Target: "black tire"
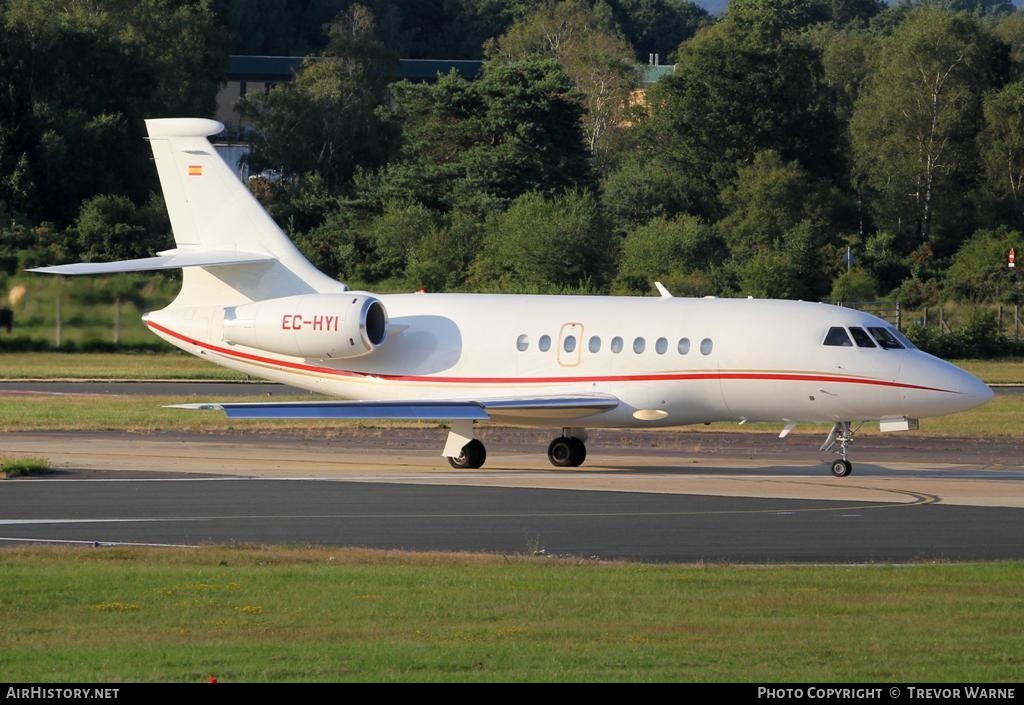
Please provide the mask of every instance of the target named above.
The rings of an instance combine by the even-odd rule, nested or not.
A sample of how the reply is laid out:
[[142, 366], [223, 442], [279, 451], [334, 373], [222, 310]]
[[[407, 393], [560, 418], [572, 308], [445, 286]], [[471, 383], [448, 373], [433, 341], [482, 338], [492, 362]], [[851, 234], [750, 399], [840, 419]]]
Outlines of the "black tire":
[[473, 439], [462, 448], [459, 457], [449, 457], [448, 461], [451, 466], [456, 469], [477, 469], [483, 466], [486, 459], [486, 449], [482, 442], [477, 439]]
[[847, 460], [837, 459], [831, 464], [831, 471], [834, 477], [847, 477], [852, 471], [852, 465]]
[[586, 448], [583, 441], [574, 437], [560, 437], [555, 439], [549, 444], [548, 451], [549, 461], [556, 467], [577, 467], [583, 463], [586, 457]]

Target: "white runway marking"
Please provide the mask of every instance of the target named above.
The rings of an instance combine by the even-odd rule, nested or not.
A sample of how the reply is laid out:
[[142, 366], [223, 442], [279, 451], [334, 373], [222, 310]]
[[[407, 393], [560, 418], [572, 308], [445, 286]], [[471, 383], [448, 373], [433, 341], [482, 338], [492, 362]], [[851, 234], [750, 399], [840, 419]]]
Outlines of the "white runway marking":
[[0, 541], [24, 543], [44, 543], [67, 544], [78, 544], [105, 547], [125, 546], [144, 547], [175, 548], [200, 548], [200, 545], [182, 544], [154, 543], [106, 541], [93, 541], [62, 539], [28, 538], [6, 537], [0, 537]]

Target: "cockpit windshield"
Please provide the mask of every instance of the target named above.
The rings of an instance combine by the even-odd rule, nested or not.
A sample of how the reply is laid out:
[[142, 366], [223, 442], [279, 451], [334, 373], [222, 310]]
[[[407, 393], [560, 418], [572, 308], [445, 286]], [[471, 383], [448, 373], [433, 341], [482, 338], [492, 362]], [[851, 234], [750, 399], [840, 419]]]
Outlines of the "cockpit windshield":
[[849, 330], [855, 341], [858, 347], [869, 348], [874, 348], [876, 346], [872, 339], [863, 328], [855, 327], [850, 327]]
[[826, 335], [823, 344], [827, 346], [835, 346], [852, 347], [853, 344], [844, 327], [831, 327]]
[[890, 332], [890, 329], [881, 327], [868, 327], [868, 331], [877, 342], [880, 347], [884, 349], [903, 349], [904, 345]]
[[917, 348], [908, 338], [897, 329], [893, 327], [889, 327], [888, 329], [891, 334], [898, 340], [902, 343], [905, 348], [913, 350], [916, 350]]

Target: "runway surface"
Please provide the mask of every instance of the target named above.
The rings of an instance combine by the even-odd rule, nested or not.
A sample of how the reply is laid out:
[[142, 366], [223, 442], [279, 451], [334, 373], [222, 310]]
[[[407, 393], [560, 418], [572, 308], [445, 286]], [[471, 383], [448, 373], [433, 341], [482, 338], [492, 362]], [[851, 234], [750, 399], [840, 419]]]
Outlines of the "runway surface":
[[[444, 430], [428, 429], [342, 429], [331, 435], [60, 433], [10, 433], [3, 437], [4, 454], [47, 456], [59, 471], [44, 478], [0, 482], [0, 544], [40, 541], [194, 545], [208, 543], [316, 544], [423, 550], [513, 552], [656, 561], [799, 562], [849, 563], [1024, 558], [1024, 461], [1015, 443], [914, 437], [865, 439], [852, 477], [832, 479], [817, 448], [818, 438], [792, 437], [783, 443], [768, 435], [691, 432], [594, 432], [587, 464], [578, 470], [553, 470], [544, 458], [546, 431], [489, 428], [481, 432], [490, 449], [487, 467], [474, 471], [453, 471], [438, 456]], [[938, 447], [943, 461], [933, 462]]]
[[0, 540], [6, 543], [41, 541], [192, 545], [211, 543], [315, 544], [420, 550], [542, 553], [604, 559], [774, 563], [804, 562], [849, 563], [1023, 558], [1022, 509], [940, 506], [928, 495], [907, 496], [901, 503], [816, 501], [660, 494], [375, 483], [353, 481], [206, 479], [176, 480], [54, 480], [6, 482], [0, 495]]

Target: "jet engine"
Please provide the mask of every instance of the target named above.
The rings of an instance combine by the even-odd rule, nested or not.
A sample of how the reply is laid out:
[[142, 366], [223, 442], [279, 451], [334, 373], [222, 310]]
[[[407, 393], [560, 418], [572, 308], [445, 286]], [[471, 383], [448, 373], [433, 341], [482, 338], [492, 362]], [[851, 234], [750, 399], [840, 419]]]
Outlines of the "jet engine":
[[371, 353], [387, 341], [388, 317], [384, 306], [377, 298], [363, 294], [310, 294], [268, 300], [224, 308], [223, 337], [228, 344], [242, 345], [270, 352], [315, 359], [349, 358]]

